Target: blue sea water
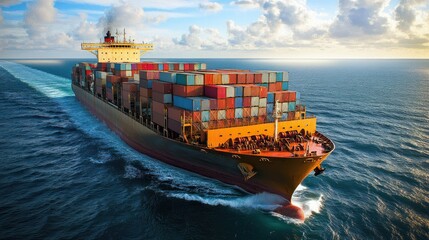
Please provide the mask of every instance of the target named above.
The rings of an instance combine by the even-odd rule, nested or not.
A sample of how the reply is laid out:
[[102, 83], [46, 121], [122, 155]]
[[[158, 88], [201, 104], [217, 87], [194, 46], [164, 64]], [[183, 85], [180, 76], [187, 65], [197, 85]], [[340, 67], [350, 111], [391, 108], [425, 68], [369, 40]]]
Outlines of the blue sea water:
[[166, 165], [131, 149], [104, 125], [91, 116], [76, 100], [70, 88], [71, 67], [76, 63], [91, 60], [73, 59], [69, 60], [26, 60], [0, 61], [0, 239], [57, 239], [61, 238], [84, 239], [338, 239], [429, 239], [429, 60], [293, 60], [269, 59], [166, 59], [170, 61], [205, 61], [209, 68], [232, 68], [290, 71], [290, 89], [299, 91], [309, 113], [318, 116], [318, 130], [330, 137], [336, 144], [336, 149], [324, 164], [326, 170], [323, 175], [306, 178], [293, 197], [293, 202], [304, 209], [307, 219], [302, 223], [280, 217], [269, 212], [277, 205], [278, 197], [270, 194], [249, 195], [236, 188]]

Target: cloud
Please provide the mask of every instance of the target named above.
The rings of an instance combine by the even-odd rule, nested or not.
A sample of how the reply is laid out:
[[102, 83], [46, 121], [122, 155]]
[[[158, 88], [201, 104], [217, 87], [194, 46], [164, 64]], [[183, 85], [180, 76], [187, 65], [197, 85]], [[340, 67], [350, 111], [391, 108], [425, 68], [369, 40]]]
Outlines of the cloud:
[[48, 25], [54, 22], [57, 12], [54, 6], [54, 0], [38, 0], [28, 4], [27, 7], [27, 11], [25, 15], [24, 21], [25, 27], [30, 38], [40, 38], [49, 31]]
[[207, 2], [203, 2], [199, 4], [199, 8], [207, 11], [214, 12], [218, 12], [222, 10], [223, 8], [224, 7], [220, 4], [216, 2], [212, 2], [208, 1]]
[[409, 32], [411, 28], [415, 22], [418, 14], [419, 14], [419, 11], [415, 8], [417, 7], [424, 4], [429, 2], [426, 0], [401, 0], [397, 6], [395, 10], [395, 19], [398, 23], [397, 28], [404, 32]]
[[107, 32], [107, 30], [115, 31], [116, 29], [120, 29], [125, 28], [129, 26], [137, 26], [141, 27], [144, 21], [144, 13], [143, 8], [132, 5], [128, 3], [124, 3], [124, 4], [116, 6], [112, 6], [99, 21], [98, 24], [103, 30], [103, 32]]
[[255, 49], [264, 48], [287, 47], [292, 45], [295, 40], [306, 40], [322, 38], [327, 34], [327, 27], [325, 23], [317, 19], [318, 15], [307, 7], [305, 1], [295, 0], [288, 1], [278, 0], [273, 1], [265, 0], [259, 0], [249, 1], [236, 1], [232, 4], [249, 6], [258, 5], [262, 12], [262, 14], [257, 21], [250, 24], [246, 27], [237, 26], [233, 20], [227, 21], [228, 40], [229, 44], [235, 48]]
[[173, 42], [177, 45], [183, 46], [192, 49], [226, 49], [226, 40], [222, 37], [220, 33], [217, 29], [207, 28], [203, 28], [199, 26], [195, 25], [190, 25], [188, 34], [183, 34], [180, 39], [173, 38]]
[[260, 5], [256, 2], [251, 0], [239, 0], [237, 1], [233, 1], [232, 0], [231, 5], [236, 5], [240, 7], [241, 8], [247, 9], [258, 8], [259, 6]]
[[381, 35], [385, 33], [389, 30], [388, 17], [383, 14], [382, 12], [389, 2], [388, 0], [377, 0], [373, 1], [369, 0], [359, 0], [355, 1], [345, 0], [340, 0], [339, 7], [339, 12], [330, 28], [330, 33], [332, 37], [336, 38], [359, 37], [364, 37], [374, 35]]

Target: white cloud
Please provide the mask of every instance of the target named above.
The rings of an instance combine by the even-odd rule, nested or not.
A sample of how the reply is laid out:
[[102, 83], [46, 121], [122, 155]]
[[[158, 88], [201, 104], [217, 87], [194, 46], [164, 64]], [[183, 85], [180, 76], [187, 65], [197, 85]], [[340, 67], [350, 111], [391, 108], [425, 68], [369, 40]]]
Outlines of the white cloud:
[[223, 8], [224, 7], [220, 4], [216, 2], [213, 2], [207, 1], [199, 4], [199, 8], [207, 11], [214, 12], [218, 12], [222, 10]]
[[173, 38], [173, 42], [178, 45], [192, 49], [226, 49], [226, 40], [222, 37], [220, 33], [217, 29], [205, 28], [195, 25], [190, 25], [188, 34], [183, 34], [180, 39]]
[[417, 19], [419, 14], [423, 14], [422, 10], [418, 10], [417, 7], [424, 4], [429, 4], [429, 1], [425, 0], [401, 0], [397, 6], [395, 10], [395, 19], [398, 23], [397, 27], [404, 32], [409, 32], [415, 23]]
[[247, 9], [258, 8], [259, 6], [259, 5], [256, 1], [250, 0], [239, 0], [237, 1], [233, 1], [232, 0], [231, 5], [236, 5], [240, 7], [241, 8]]
[[293, 45], [295, 40], [300, 40], [302, 45], [303, 40], [320, 39], [326, 35], [327, 31], [327, 23], [318, 19], [318, 14], [310, 10], [306, 5], [306, 1], [294, 0], [289, 1], [279, 0], [274, 1], [264, 0], [256, 0], [252, 1], [237, 1], [233, 4], [240, 5], [253, 5], [257, 4], [262, 11], [262, 14], [257, 21], [250, 24], [246, 27], [237, 26], [233, 20], [227, 21], [228, 39], [231, 46], [235, 48], [255, 49], [262, 48], [289, 47]]
[[107, 30], [121, 29], [130, 26], [137, 26], [141, 27], [143, 23], [144, 17], [144, 13], [143, 8], [132, 5], [128, 3], [124, 3], [124, 4], [116, 6], [112, 6], [106, 13], [103, 17], [101, 17], [98, 23], [101, 28], [103, 28], [103, 32], [107, 32]]
[[27, 11], [25, 15], [25, 19], [24, 20], [26, 29], [29, 37], [32, 38], [43, 38], [43, 36], [49, 32], [49, 24], [53, 23], [55, 19], [57, 12], [54, 6], [54, 0], [38, 0], [27, 5]]
[[339, 8], [339, 12], [336, 18], [330, 28], [330, 33], [334, 38], [363, 37], [381, 35], [385, 34], [389, 29], [388, 17], [382, 12], [388, 4], [389, 0], [360, 0], [354, 1], [344, 0], [340, 0]]

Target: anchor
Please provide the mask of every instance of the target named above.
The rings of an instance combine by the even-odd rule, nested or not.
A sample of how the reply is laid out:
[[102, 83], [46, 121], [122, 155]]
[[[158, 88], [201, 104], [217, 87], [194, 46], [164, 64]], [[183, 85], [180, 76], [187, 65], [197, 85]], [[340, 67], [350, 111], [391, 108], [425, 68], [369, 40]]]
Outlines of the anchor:
[[253, 171], [253, 166], [247, 163], [239, 163], [237, 166], [241, 172], [244, 177], [245, 182], [257, 174], [257, 172]]

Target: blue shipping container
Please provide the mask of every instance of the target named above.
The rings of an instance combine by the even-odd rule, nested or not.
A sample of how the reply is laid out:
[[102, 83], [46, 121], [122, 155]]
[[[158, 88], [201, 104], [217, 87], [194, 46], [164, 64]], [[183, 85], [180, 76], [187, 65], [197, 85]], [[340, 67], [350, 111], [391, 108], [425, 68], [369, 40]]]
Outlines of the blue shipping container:
[[210, 112], [208, 111], [202, 111], [201, 113], [201, 117], [203, 122], [207, 122], [210, 121]]
[[274, 103], [274, 93], [272, 92], [268, 92], [267, 97], [267, 102], [270, 103]]
[[175, 83], [176, 83], [176, 73], [170, 72], [160, 72], [160, 80], [164, 82]]
[[288, 88], [289, 82], [282, 82], [282, 90], [284, 91], [288, 90]]
[[177, 107], [185, 109], [191, 111], [200, 111], [201, 107], [201, 100], [197, 98], [188, 98], [174, 95], [173, 98], [173, 105]]
[[243, 119], [243, 109], [241, 108], [236, 108], [235, 111], [235, 118], [241, 119], [242, 117]]
[[176, 83], [182, 85], [190, 86], [195, 85], [195, 76], [191, 74], [177, 73], [176, 76]]
[[295, 111], [296, 103], [294, 102], [289, 102], [288, 109], [290, 111]]
[[243, 106], [243, 98], [241, 97], [236, 97], [235, 100], [235, 108], [242, 108]]
[[276, 82], [282, 82], [283, 80], [283, 72], [276, 72]]
[[234, 86], [235, 90], [235, 97], [242, 97], [243, 95], [243, 87], [241, 86]]
[[273, 112], [274, 104], [272, 103], [268, 103], [266, 108], [267, 114], [272, 114]]

